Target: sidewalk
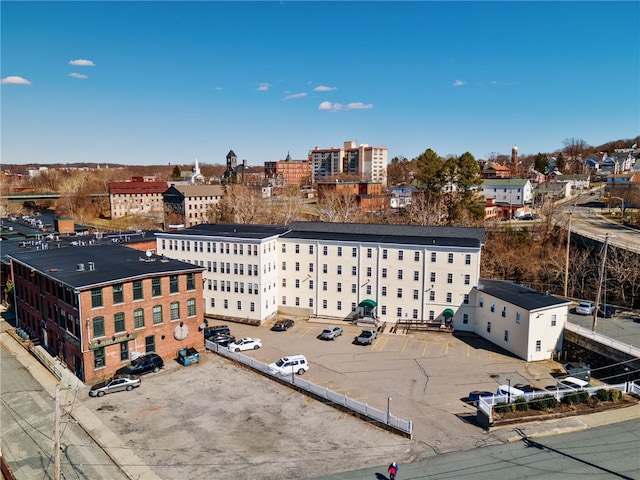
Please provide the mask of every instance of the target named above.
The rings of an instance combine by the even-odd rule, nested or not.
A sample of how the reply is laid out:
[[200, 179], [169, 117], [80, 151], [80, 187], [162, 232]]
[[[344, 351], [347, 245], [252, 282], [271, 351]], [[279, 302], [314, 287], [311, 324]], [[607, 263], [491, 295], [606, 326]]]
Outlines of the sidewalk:
[[[126, 446], [90, 409], [80, 402], [76, 402], [69, 406], [69, 414], [106, 453], [128, 478], [138, 480], [162, 480], [154, 471], [143, 462], [137, 454]], [[41, 346], [39, 351], [60, 375], [60, 380], [33, 356], [26, 347], [26, 342], [22, 342], [9, 333], [11, 326], [3, 317], [0, 321], [0, 344], [14, 356], [53, 399], [55, 398], [56, 385], [60, 384], [61, 388], [78, 389], [81, 395], [88, 395], [88, 390], [84, 384], [67, 369], [62, 367], [57, 359], [52, 358]]]

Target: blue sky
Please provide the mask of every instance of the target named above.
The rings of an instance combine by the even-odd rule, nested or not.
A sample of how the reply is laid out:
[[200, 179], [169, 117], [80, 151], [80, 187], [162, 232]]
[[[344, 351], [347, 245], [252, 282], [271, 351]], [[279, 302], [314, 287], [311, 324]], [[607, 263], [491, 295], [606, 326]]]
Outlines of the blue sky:
[[640, 135], [640, 2], [629, 2], [309, 2], [175, 2], [155, 1], [133, 2], [15, 2], [1, 1], [1, 163], [108, 162], [131, 164], [158, 164], [223, 163], [230, 148], [251, 165], [285, 158], [304, 159], [310, 149], [340, 146], [347, 140], [388, 148], [390, 156], [414, 157], [430, 147], [442, 156], [470, 151], [478, 160], [494, 153], [509, 153], [515, 144], [522, 154], [557, 151], [567, 138], [581, 138], [591, 145]]

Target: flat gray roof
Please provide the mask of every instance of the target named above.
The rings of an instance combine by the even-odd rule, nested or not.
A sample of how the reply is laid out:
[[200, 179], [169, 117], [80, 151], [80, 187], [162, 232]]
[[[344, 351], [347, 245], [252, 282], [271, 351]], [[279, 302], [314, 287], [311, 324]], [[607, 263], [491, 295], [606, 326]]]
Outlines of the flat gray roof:
[[530, 311], [561, 305], [568, 305], [572, 302], [562, 298], [532, 289], [522, 285], [503, 280], [479, 279], [478, 283], [477, 290], [488, 294], [512, 304]]

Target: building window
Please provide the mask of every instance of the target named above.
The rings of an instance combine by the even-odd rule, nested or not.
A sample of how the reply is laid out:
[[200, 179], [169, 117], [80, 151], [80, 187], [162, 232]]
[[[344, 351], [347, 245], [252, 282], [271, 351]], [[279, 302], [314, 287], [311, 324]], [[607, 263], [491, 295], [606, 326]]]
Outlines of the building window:
[[323, 273], [326, 274], [328, 273], [328, 266], [327, 264], [323, 264]]
[[504, 341], [507, 342], [508, 342], [509, 334], [508, 330], [505, 330], [504, 333]]
[[352, 249], [352, 257], [356, 258], [357, 256], [357, 249], [358, 248], [354, 247]]
[[463, 316], [463, 324], [468, 324], [469, 320], [469, 315], [466, 313], [464, 313]]
[[104, 317], [100, 316], [98, 317], [94, 317], [93, 320], [93, 336], [94, 338], [101, 337], [105, 336], [104, 321]]
[[535, 344], [535, 348], [536, 352], [540, 352], [541, 350], [541, 340], [537, 340]]
[[453, 275], [452, 273], [448, 273], [447, 276], [447, 282], [448, 284], [452, 284], [453, 282]]
[[114, 331], [117, 333], [123, 332], [126, 330], [125, 325], [125, 314], [122, 312], [117, 312], [119, 313], [114, 314]]
[[434, 321], [435, 317], [435, 312], [432, 310], [430, 310], [429, 313], [429, 321]]
[[309, 263], [309, 272], [313, 273], [314, 271], [314, 265], [313, 263]]
[[491, 331], [491, 322], [487, 322], [487, 329], [486, 329], [489, 334]]
[[383, 249], [382, 253], [382, 257], [383, 259], [387, 259], [388, 253], [387, 249]]
[[322, 287], [323, 291], [327, 291], [328, 287], [328, 283], [325, 281], [323, 281], [323, 283]]
[[515, 319], [515, 320], [518, 325], [521, 321], [521, 316], [520, 312], [516, 312]]
[[434, 302], [435, 300], [435, 291], [431, 290], [429, 293], [429, 301]]
[[381, 315], [385, 315], [387, 314], [387, 310], [386, 305], [382, 305], [381, 308]]
[[178, 320], [180, 317], [180, 306], [179, 302], [172, 302], [170, 305], [170, 320], [173, 321]]
[[[383, 278], [387, 278], [387, 268], [383, 268], [381, 273], [382, 277]], [[368, 276], [372, 276], [370, 275], [369, 274], [369, 272], [371, 268], [372, 267], [368, 267]]]
[[153, 297], [157, 297], [162, 295], [161, 288], [161, 278], [153, 278], [152, 281], [152, 295]]
[[299, 244], [295, 244], [295, 253], [298, 254], [300, 253], [300, 246]]
[[414, 251], [414, 261], [418, 262], [419, 260], [420, 262], [420, 253], [416, 251], [415, 253]]
[[324, 299], [322, 303], [322, 308], [326, 310], [328, 307], [328, 303], [326, 299]]
[[448, 263], [452, 264], [453, 262], [454, 255], [453, 253], [449, 253], [448, 256]]
[[491, 312], [495, 312], [495, 303], [493, 302], [491, 302], [490, 309]]
[[286, 261], [284, 261], [283, 260], [282, 265], [281, 267], [282, 271], [286, 271]]
[[143, 287], [141, 279], [133, 282], [133, 300], [139, 300], [143, 299]]
[[159, 324], [163, 323], [162, 306], [160, 305], [155, 305], [157, 306], [153, 306], [152, 313], [153, 311], [153, 324]]
[[414, 273], [413, 277], [414, 281], [419, 281], [419, 271], [414, 271]]
[[352, 294], [355, 294], [357, 291], [357, 286], [356, 284], [352, 284], [351, 286], [351, 290]]
[[120, 357], [121, 361], [128, 361], [129, 359], [129, 354], [128, 341], [126, 341], [120, 343]]
[[412, 315], [412, 319], [417, 320], [418, 318], [418, 311], [417, 309], [413, 309]]
[[328, 246], [323, 246], [323, 255], [326, 256], [328, 255]]
[[469, 285], [470, 283], [470, 276], [469, 274], [465, 274], [464, 279], [464, 283], [465, 285]]
[[314, 288], [314, 282], [313, 280], [309, 280], [309, 289], [313, 290]]
[[94, 369], [98, 369], [103, 368], [106, 366], [105, 359], [106, 361], [105, 353], [105, 349], [104, 347], [100, 347], [94, 350]]
[[223, 307], [224, 309], [228, 309], [229, 307], [229, 303], [228, 299], [224, 299], [223, 302]]
[[309, 245], [308, 250], [309, 254], [311, 254], [311, 256], [314, 252], [314, 245]]
[[382, 286], [381, 289], [381, 296], [387, 296], [387, 288], [386, 286]]
[[469, 304], [469, 294], [464, 294], [463, 299], [463, 303], [465, 304]]
[[145, 337], [145, 353], [154, 353], [155, 351], [155, 335], [152, 335]]
[[187, 290], [195, 290], [196, 288], [196, 284], [195, 279], [196, 277], [195, 273], [191, 272], [192, 273], [187, 273], [186, 278], [187, 287], [186, 285]]
[[171, 294], [180, 292], [179, 291], [179, 284], [178, 275], [171, 275], [169, 280], [170, 286], [170, 292]]
[[144, 310], [142, 309], [136, 309], [133, 314], [134, 318], [134, 328], [143, 328], [144, 326]]
[[337, 301], [337, 310], [340, 311], [342, 310], [342, 301]]
[[337, 265], [337, 274], [340, 275], [342, 274], [342, 265]]
[[116, 304], [124, 303], [124, 287], [122, 283], [117, 284], [113, 285], [112, 290], [113, 288], [113, 303]]
[[295, 262], [295, 271], [300, 271], [300, 262]]
[[92, 308], [96, 308], [101, 307], [103, 306], [102, 289], [103, 288], [93, 288], [95, 289], [91, 289], [91, 296]]
[[337, 248], [337, 256], [340, 257], [342, 256], [342, 247], [340, 246], [338, 247]]
[[367, 258], [372, 258], [372, 250], [373, 249], [369, 248], [367, 250]]
[[371, 295], [372, 293], [372, 287], [371, 285], [367, 285], [366, 288], [366, 293], [367, 295]]
[[403, 260], [403, 252], [404, 254], [403, 250], [399, 250], [398, 253], [398, 260], [401, 261]]
[[465, 263], [466, 265], [470, 265], [471, 263], [471, 256], [470, 254], [466, 254], [465, 257]]
[[210, 302], [210, 306], [213, 308], [215, 308], [215, 298], [211, 298]]
[[413, 298], [414, 300], [418, 300], [419, 298], [419, 291], [416, 289], [414, 289], [413, 292]]
[[[254, 302], [250, 302], [250, 310], [251, 312], [255, 312], [255, 304]], [[286, 297], [283, 297], [283, 304], [286, 304]]]
[[[282, 253], [286, 253], [286, 244], [285, 245], [283, 242], [282, 247], [281, 249]], [[249, 251], [250, 252], [251, 252], [250, 248]]]
[[437, 256], [436, 252], [431, 252], [431, 262], [434, 263], [436, 262]]
[[300, 281], [299, 279], [295, 279], [295, 288], [300, 288]]
[[479, 301], [479, 305], [481, 309], [482, 308], [484, 307], [484, 301], [483, 297], [480, 297]]
[[504, 306], [502, 307], [501, 316], [504, 318], [506, 318], [506, 306]]
[[398, 288], [397, 291], [397, 298], [402, 298], [402, 293], [403, 295], [402, 288]]
[[452, 293], [450, 292], [448, 292], [446, 296], [446, 301], [447, 303], [451, 303], [452, 301]]
[[556, 314], [552, 314], [551, 317], [551, 326], [556, 326]]
[[397, 307], [397, 317], [400, 318], [402, 317], [402, 307]]
[[238, 300], [237, 303], [237, 310], [240, 311], [242, 310], [242, 301]]
[[342, 284], [343, 283], [339, 282], [337, 284], [337, 291], [338, 293], [342, 292]]
[[352, 276], [356, 276], [357, 274], [357, 268], [356, 266], [352, 266]]
[[430, 272], [430, 281], [433, 283], [437, 282], [436, 281], [436, 272]]

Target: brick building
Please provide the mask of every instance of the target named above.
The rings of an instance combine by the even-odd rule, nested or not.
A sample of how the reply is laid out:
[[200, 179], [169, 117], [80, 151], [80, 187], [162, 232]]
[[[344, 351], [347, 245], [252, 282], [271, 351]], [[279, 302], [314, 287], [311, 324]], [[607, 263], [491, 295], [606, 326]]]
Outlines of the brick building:
[[18, 325], [25, 329], [53, 355], [57, 357], [84, 382], [91, 382], [109, 376], [139, 354], [155, 352], [166, 359], [175, 358], [178, 349], [187, 346], [200, 346], [201, 340], [198, 330], [203, 321], [202, 267], [141, 252], [116, 244], [80, 247], [67, 247], [15, 253], [9, 256], [14, 283], [15, 307]]

